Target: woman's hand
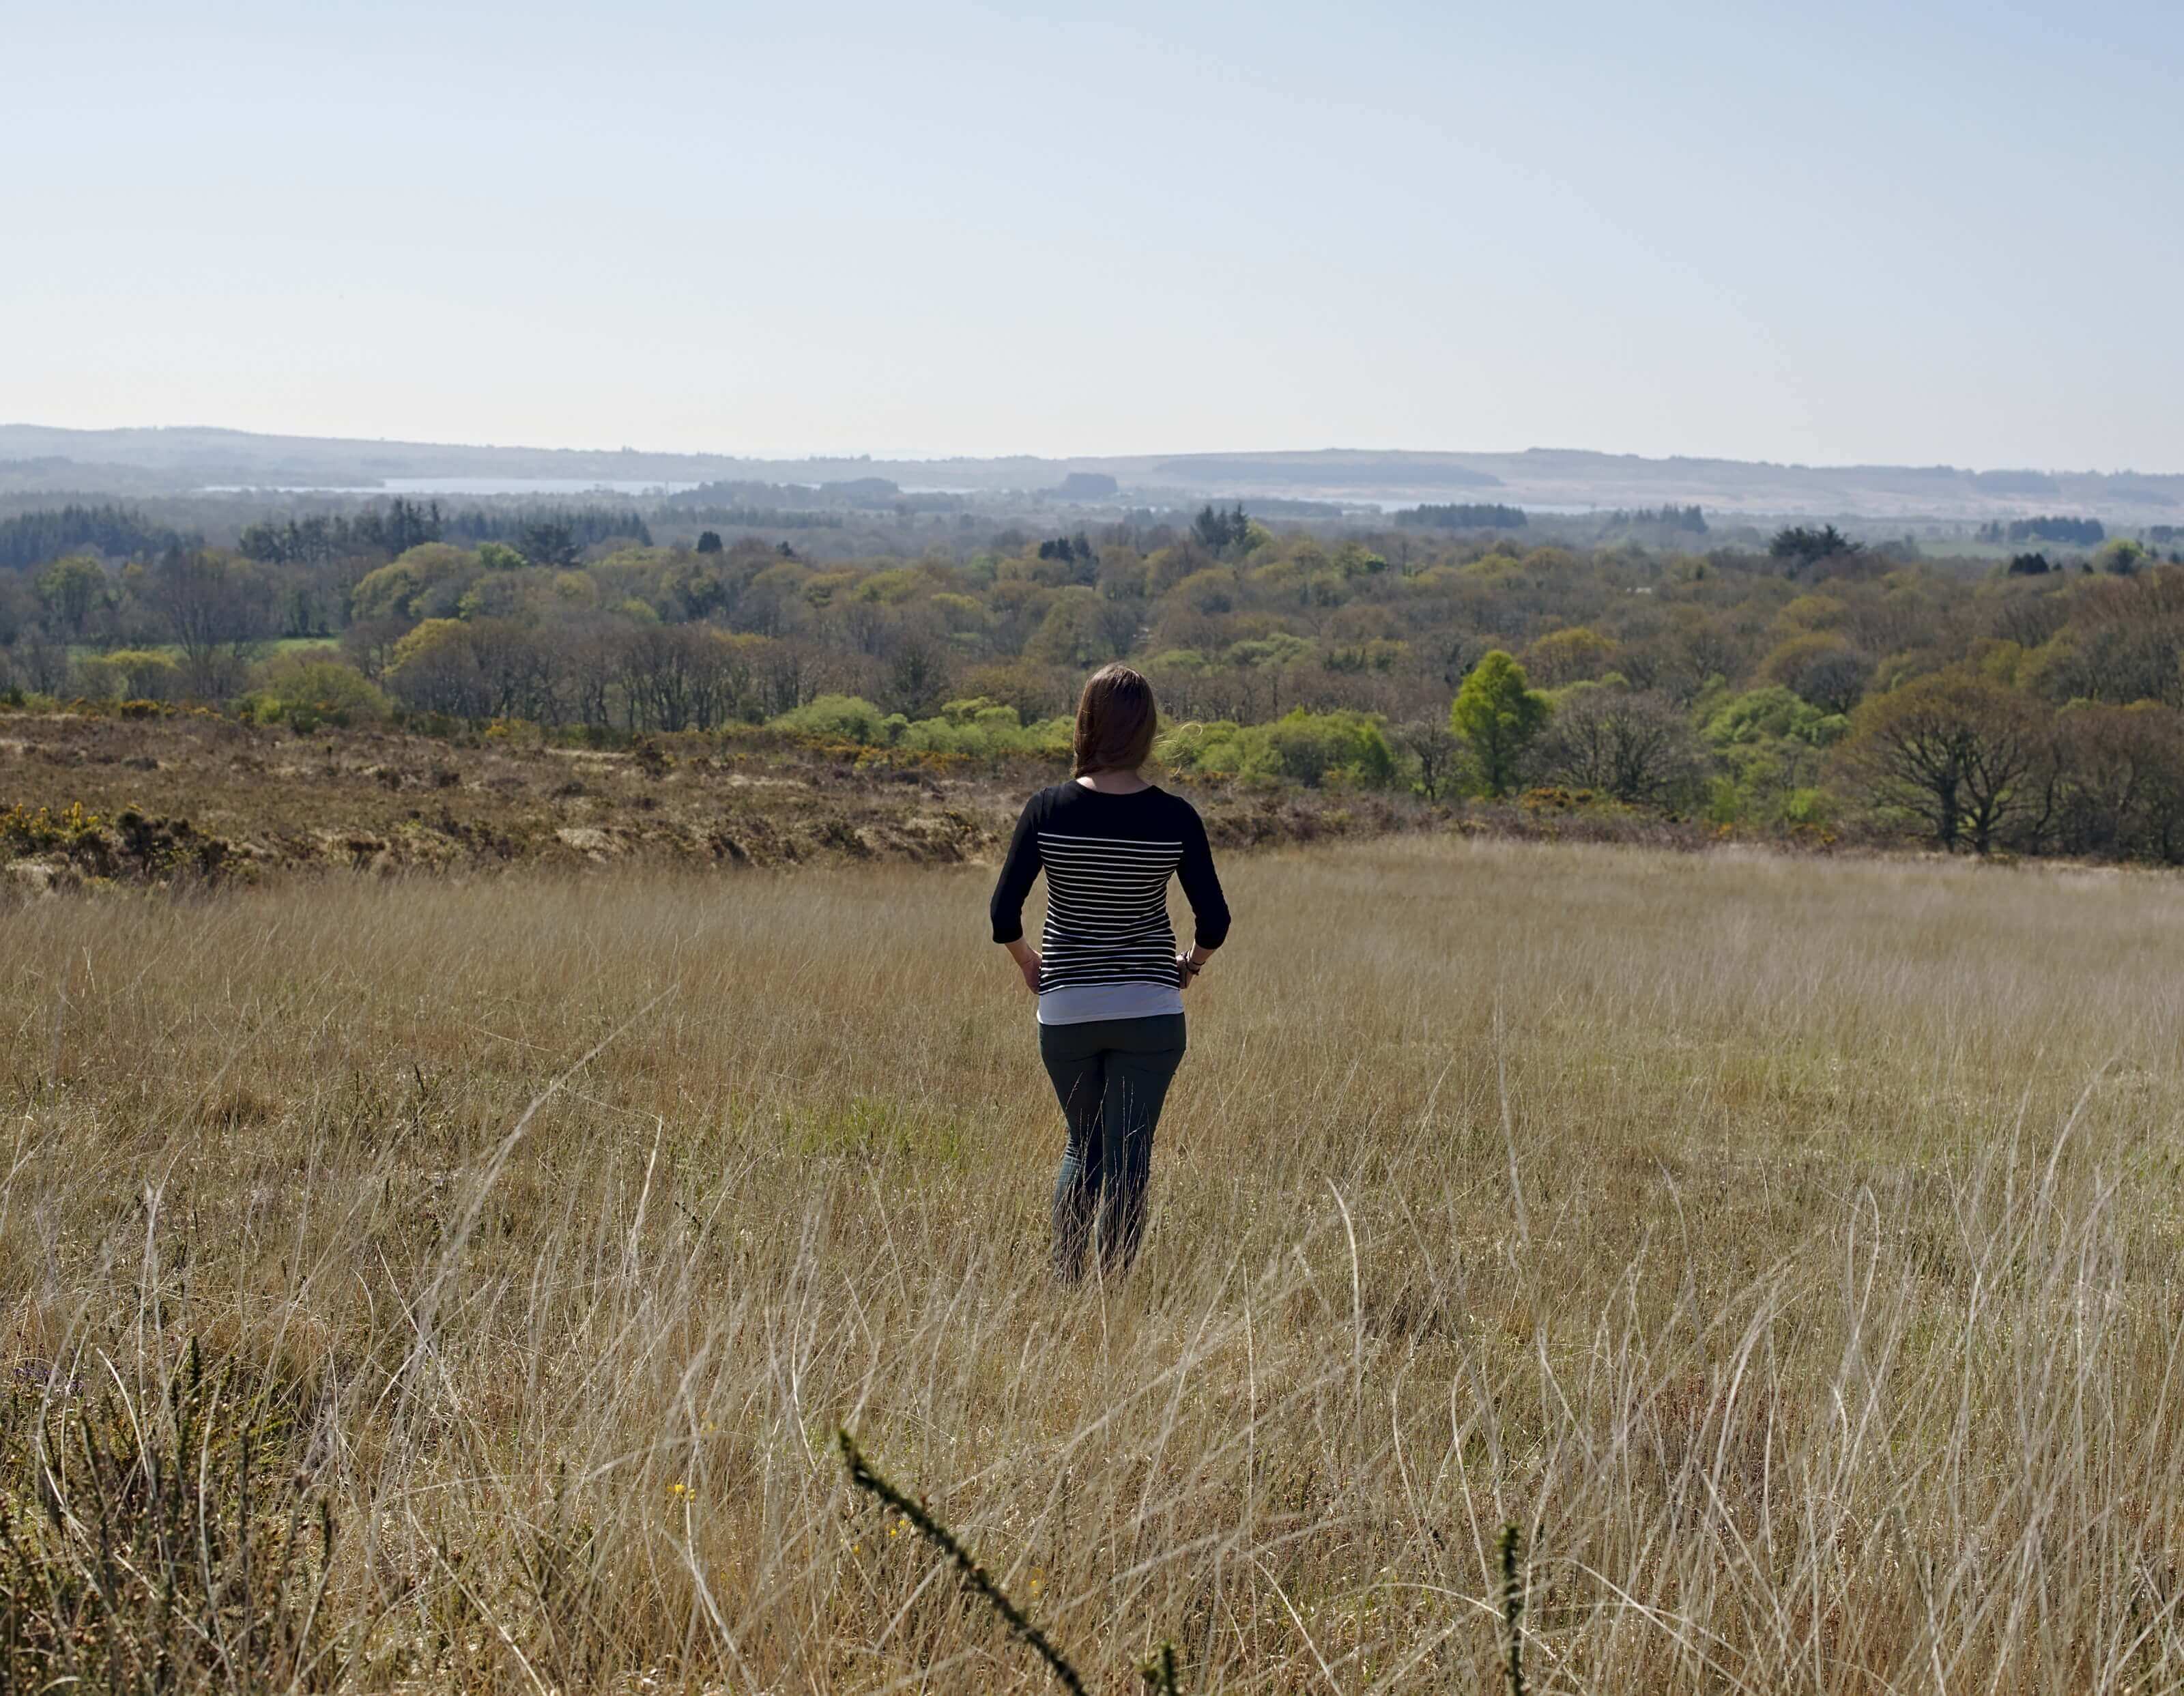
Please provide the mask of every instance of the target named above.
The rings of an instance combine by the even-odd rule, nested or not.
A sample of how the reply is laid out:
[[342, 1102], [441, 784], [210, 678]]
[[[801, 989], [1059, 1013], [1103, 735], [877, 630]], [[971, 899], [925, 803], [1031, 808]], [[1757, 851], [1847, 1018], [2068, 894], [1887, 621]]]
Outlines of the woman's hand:
[[1022, 940], [1007, 946], [1010, 954], [1021, 974], [1028, 990], [1034, 995], [1039, 993], [1040, 985], [1039, 980], [1043, 962], [1041, 955]]
[[1189, 952], [1176, 956], [1176, 969], [1179, 989], [1188, 991], [1210, 954], [1210, 951], [1195, 946]]

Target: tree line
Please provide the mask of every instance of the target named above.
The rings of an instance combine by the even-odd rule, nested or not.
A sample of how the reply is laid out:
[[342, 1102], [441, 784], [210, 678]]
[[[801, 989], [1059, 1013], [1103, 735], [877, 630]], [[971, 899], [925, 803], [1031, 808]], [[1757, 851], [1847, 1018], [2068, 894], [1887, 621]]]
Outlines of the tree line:
[[0, 568], [25, 569], [80, 550], [122, 559], [153, 554], [203, 540], [147, 521], [139, 514], [118, 504], [87, 505], [71, 503], [60, 508], [34, 510], [0, 521]]
[[244, 557], [263, 563], [322, 566], [373, 555], [391, 558], [422, 544], [451, 539], [475, 544], [493, 542], [513, 546], [532, 564], [574, 565], [584, 550], [610, 540], [624, 540], [649, 546], [653, 535], [642, 517], [624, 509], [599, 506], [556, 506], [512, 510], [475, 507], [444, 512], [437, 501], [417, 502], [398, 497], [383, 506], [370, 505], [355, 514], [316, 514], [254, 522], [241, 529], [237, 550]]
[[[1860, 544], [1830, 527], [1790, 527], [1762, 546], [1696, 550], [1669, 541], [1577, 549], [1407, 526], [1333, 532], [1273, 527], [1232, 504], [1186, 522], [1126, 522], [1056, 536], [1004, 531], [901, 557], [806, 560], [785, 538], [660, 547], [629, 536], [624, 509], [505, 514], [474, 541], [451, 513], [414, 502], [329, 561], [310, 548], [208, 549], [176, 539], [148, 558], [87, 550], [0, 574], [0, 689], [50, 696], [149, 696], [244, 704], [259, 716], [405, 713], [460, 722], [513, 717], [610, 734], [769, 722], [838, 699], [891, 740], [952, 752], [1006, 751], [1066, 713], [1085, 668], [1125, 656], [1150, 672], [1175, 723], [1199, 728], [1169, 750], [1185, 767], [1249, 780], [1397, 784], [1439, 799], [1547, 788], [1759, 831], [1883, 823], [1953, 848], [2173, 856], [2182, 842], [2166, 811], [2184, 700], [2184, 571], [2120, 538], [2037, 572], [1923, 560], [1899, 545]], [[1491, 719], [1457, 708], [1496, 690]]]
[[1395, 522], [1406, 527], [1454, 529], [1519, 530], [1528, 526], [1528, 516], [1523, 509], [1504, 504], [1424, 504], [1394, 513]]

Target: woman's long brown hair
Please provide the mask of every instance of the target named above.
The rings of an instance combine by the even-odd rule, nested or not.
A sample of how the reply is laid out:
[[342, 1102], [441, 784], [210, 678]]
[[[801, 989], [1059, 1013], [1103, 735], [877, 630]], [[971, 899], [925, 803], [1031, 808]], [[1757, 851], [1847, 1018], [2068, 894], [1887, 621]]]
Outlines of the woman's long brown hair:
[[1157, 707], [1150, 684], [1140, 672], [1117, 661], [1101, 667], [1087, 680], [1078, 705], [1073, 738], [1073, 775], [1080, 777], [1110, 770], [1135, 770], [1149, 758], [1157, 726]]

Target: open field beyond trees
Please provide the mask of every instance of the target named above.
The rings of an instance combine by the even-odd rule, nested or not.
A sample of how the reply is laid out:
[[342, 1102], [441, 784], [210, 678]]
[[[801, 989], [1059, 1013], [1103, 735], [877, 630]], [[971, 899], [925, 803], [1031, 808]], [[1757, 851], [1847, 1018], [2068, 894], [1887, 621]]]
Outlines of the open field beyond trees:
[[1049, 1678], [900, 1521], [844, 1483], [837, 1427], [950, 1525], [1102, 1692], [1123, 1692], [1165, 1639], [1188, 1691], [1362, 1693], [1491, 1688], [1506, 1676], [1501, 1537], [1519, 1528], [1524, 1674], [1534, 1691], [2166, 1691], [2184, 1686], [2184, 1344], [2177, 1044], [2184, 885], [2156, 873], [1540, 846], [1439, 834], [1232, 857], [1235, 938], [1192, 994], [1192, 1047], [1161, 1131], [1149, 1246], [1127, 1283], [1063, 1294], [1045, 1276], [1046, 1196], [1061, 1134], [1021, 989], [983, 940], [983, 871], [871, 865], [699, 878], [642, 866], [588, 877], [289, 880], [221, 893], [25, 902], [0, 912], [1, 1619], [5, 1687], [792, 1693], [1042, 1690]]

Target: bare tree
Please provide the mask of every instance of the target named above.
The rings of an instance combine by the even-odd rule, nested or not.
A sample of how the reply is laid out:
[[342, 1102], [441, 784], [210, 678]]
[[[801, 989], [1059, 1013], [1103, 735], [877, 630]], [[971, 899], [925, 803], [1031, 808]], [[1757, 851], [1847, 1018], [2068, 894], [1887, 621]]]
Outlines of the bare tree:
[[1575, 689], [1563, 698], [1532, 753], [1537, 771], [1552, 781], [1606, 794], [1629, 805], [1674, 806], [1691, 800], [1705, 770], [1706, 755], [1685, 715], [1660, 695], [1611, 687]]
[[1444, 791], [1453, 789], [1459, 780], [1464, 747], [1444, 718], [1436, 717], [1399, 725], [1390, 732], [1390, 739], [1400, 750], [1410, 756], [1418, 768], [1418, 790], [1429, 800], [1440, 800]]
[[192, 693], [209, 695], [226, 694], [239, 683], [248, 645], [267, 633], [271, 616], [270, 594], [244, 561], [211, 550], [175, 549], [163, 557], [154, 573], [154, 596], [182, 653], [186, 684]]
[[1868, 700], [1858, 709], [1843, 756], [1847, 768], [1875, 804], [1922, 819], [1939, 846], [1953, 850], [1967, 840], [1976, 852], [1987, 853], [2002, 831], [2031, 801], [2042, 734], [2042, 717], [2022, 695], [1960, 668], [1929, 676]]

